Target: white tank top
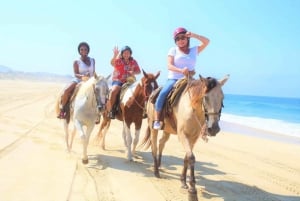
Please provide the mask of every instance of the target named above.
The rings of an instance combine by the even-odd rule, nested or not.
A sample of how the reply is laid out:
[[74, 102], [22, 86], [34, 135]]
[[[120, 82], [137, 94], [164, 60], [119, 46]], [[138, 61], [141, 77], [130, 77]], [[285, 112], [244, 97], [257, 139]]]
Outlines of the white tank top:
[[83, 75], [87, 75], [85, 74], [89, 73], [90, 77], [93, 76], [95, 68], [95, 63], [93, 58], [89, 58], [90, 60], [90, 66], [86, 65], [81, 59], [77, 60], [78, 66], [79, 74]]

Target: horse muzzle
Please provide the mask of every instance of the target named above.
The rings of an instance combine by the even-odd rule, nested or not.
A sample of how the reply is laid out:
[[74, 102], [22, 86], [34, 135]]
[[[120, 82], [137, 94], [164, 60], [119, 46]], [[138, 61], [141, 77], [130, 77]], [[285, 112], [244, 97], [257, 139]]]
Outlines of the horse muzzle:
[[99, 113], [103, 113], [104, 112], [106, 108], [105, 109], [105, 105], [101, 105], [103, 104], [97, 106], [97, 108]]
[[207, 132], [209, 136], [216, 136], [217, 134], [220, 130], [220, 128], [218, 122], [213, 123], [211, 126], [210, 125], [207, 129]]

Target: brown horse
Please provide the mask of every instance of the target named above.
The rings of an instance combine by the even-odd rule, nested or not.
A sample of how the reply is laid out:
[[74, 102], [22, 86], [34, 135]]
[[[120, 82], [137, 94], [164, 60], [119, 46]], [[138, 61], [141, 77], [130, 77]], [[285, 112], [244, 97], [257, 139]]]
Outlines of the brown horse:
[[157, 156], [157, 140], [158, 130], [152, 129], [152, 124], [154, 120], [154, 114], [155, 106], [150, 100], [147, 105], [148, 125], [145, 137], [142, 142], [141, 145], [147, 148], [151, 145], [153, 159], [154, 161], [154, 173], [156, 177], [160, 177], [159, 170], [163, 150], [166, 142], [169, 138], [170, 134], [177, 134], [180, 141], [186, 153], [184, 160], [184, 165], [181, 177], [182, 187], [187, 189], [188, 187], [186, 183], [186, 177], [188, 166], [190, 169], [190, 183], [189, 195], [193, 195], [197, 199], [197, 192], [195, 188], [195, 178], [194, 173], [195, 157], [193, 153], [193, 148], [196, 142], [199, 137], [206, 138], [206, 136], [215, 136], [220, 131], [219, 122], [224, 96], [222, 91], [222, 87], [229, 77], [229, 75], [219, 81], [213, 78], [202, 78], [200, 75], [200, 79], [194, 80], [195, 79], [189, 80], [186, 87], [179, 98], [177, 102], [173, 105], [171, 114], [165, 114], [164, 119], [163, 135], [159, 142], [159, 152]]
[[[126, 91], [123, 97], [121, 97], [120, 104], [120, 112], [116, 114], [116, 119], [117, 119], [123, 122], [123, 130], [122, 132], [124, 143], [127, 149], [127, 159], [132, 162], [132, 154], [135, 154], [136, 146], [139, 140], [139, 136], [143, 118], [143, 114], [145, 111], [145, 103], [154, 89], [158, 88], [158, 85], [156, 81], [160, 74], [159, 72], [155, 75], [150, 73], [148, 74], [143, 70], [143, 76], [141, 80], [135, 82], [131, 85], [129, 87]], [[97, 137], [100, 142], [101, 149], [105, 149], [105, 136], [108, 130], [110, 125], [111, 119], [109, 119], [107, 115], [108, 111], [106, 111], [103, 117], [103, 119], [100, 125], [99, 131]], [[135, 137], [133, 141], [133, 146], [131, 151], [132, 139], [130, 131], [130, 127], [133, 122], [135, 125]]]

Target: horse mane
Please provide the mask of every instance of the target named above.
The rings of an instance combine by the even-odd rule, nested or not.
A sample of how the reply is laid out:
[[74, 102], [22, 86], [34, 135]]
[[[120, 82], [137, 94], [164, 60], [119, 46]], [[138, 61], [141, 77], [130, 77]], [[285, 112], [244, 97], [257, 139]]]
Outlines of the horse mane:
[[207, 87], [205, 82], [204, 81], [200, 79], [195, 79], [197, 80], [191, 80], [189, 81], [187, 86], [184, 92], [184, 93], [188, 92], [191, 100], [191, 104], [193, 108], [197, 107], [198, 102], [199, 103], [202, 103], [202, 99], [207, 91]]
[[90, 79], [85, 82], [81, 82], [81, 85], [79, 90], [77, 94], [77, 96], [79, 96], [84, 95], [87, 90], [91, 88], [95, 81], [95, 77], [91, 77]]

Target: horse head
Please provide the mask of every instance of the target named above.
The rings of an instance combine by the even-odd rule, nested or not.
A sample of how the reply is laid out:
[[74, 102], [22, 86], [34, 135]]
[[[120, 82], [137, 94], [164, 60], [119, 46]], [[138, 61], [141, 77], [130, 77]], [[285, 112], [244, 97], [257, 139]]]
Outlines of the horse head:
[[107, 76], [106, 78], [101, 76], [98, 76], [95, 72], [94, 77], [95, 79], [94, 90], [96, 98], [97, 106], [99, 112], [102, 113], [105, 111], [105, 107], [106, 105], [107, 99], [109, 92], [108, 79], [109, 79], [111, 75]]
[[157, 81], [156, 81], [160, 74], [160, 71], [158, 71], [155, 75], [150, 73], [147, 74], [143, 69], [142, 71], [144, 76], [141, 81], [142, 83], [143, 88], [143, 92], [145, 96], [145, 101], [147, 101], [151, 93], [157, 88], [158, 88], [158, 86]]
[[223, 95], [222, 87], [229, 78], [229, 75], [226, 75], [223, 79], [219, 80], [214, 79], [216, 78], [207, 77], [209, 78], [204, 78], [200, 76], [201, 81], [205, 82], [206, 87], [206, 91], [205, 95], [203, 99], [203, 108], [204, 108], [207, 127], [207, 131], [209, 136], [216, 136], [216, 135], [220, 130], [219, 122], [223, 105], [224, 93]]

